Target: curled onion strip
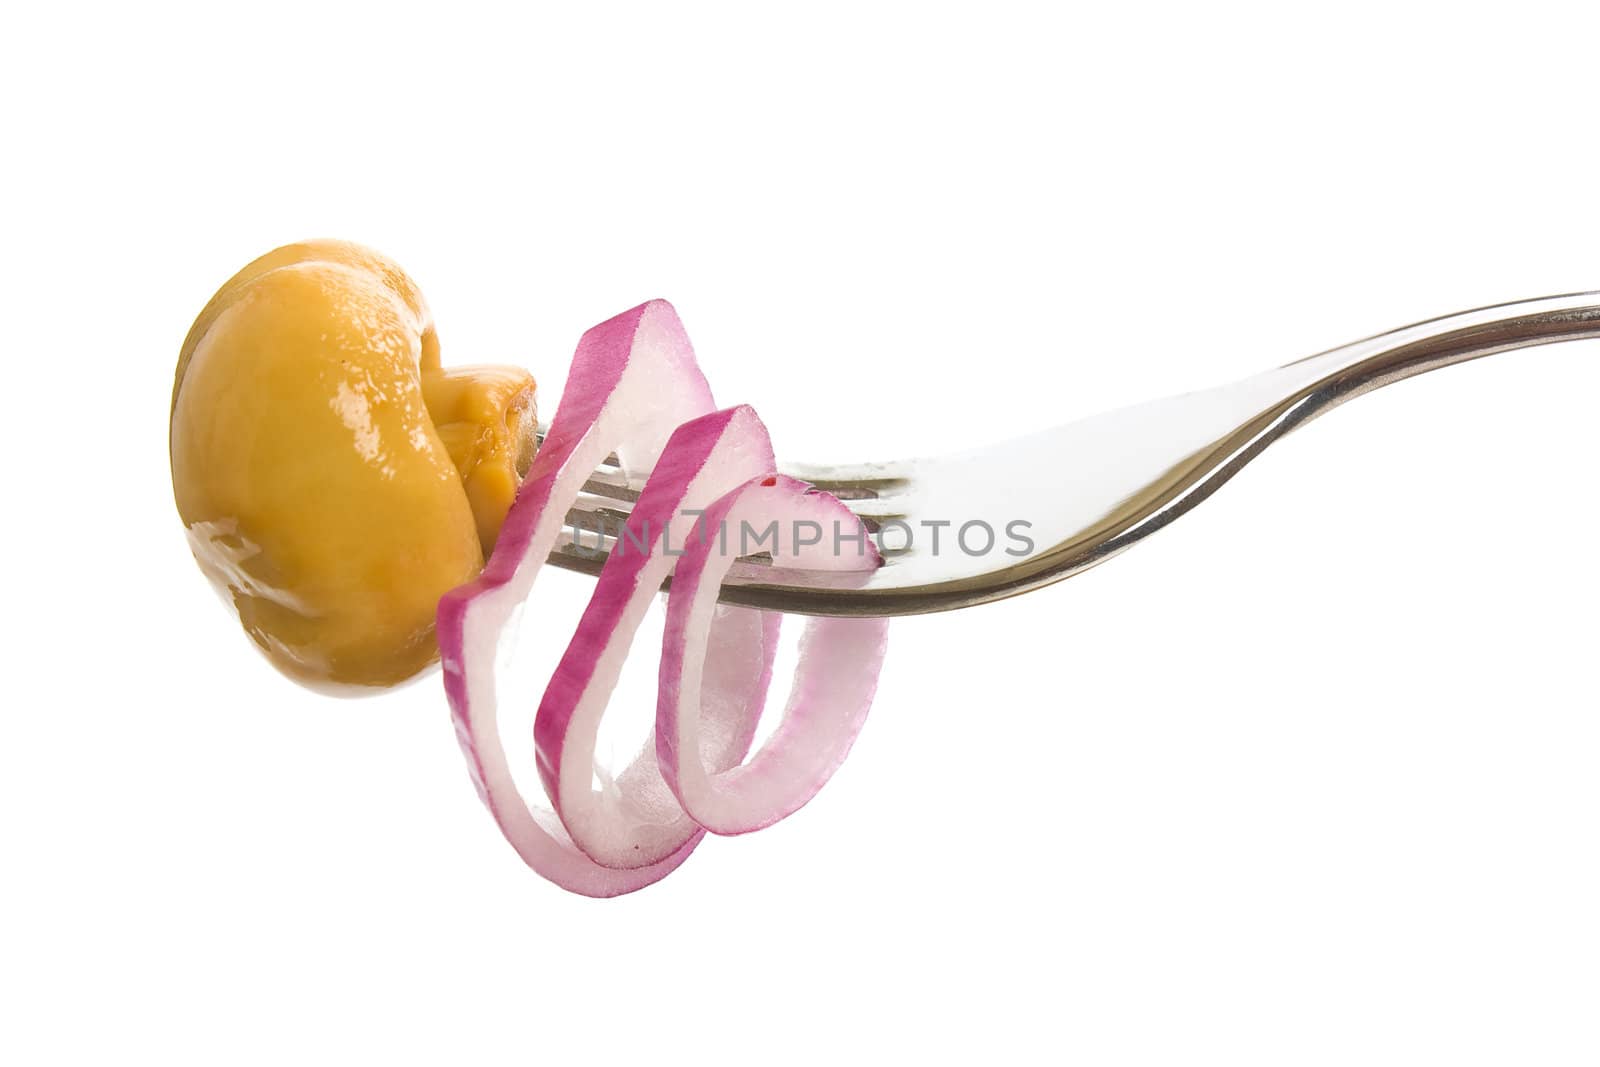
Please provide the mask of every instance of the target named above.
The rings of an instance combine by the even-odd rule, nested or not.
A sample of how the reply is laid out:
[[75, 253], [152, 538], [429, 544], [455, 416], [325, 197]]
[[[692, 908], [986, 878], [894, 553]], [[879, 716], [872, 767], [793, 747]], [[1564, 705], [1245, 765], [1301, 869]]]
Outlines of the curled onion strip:
[[872, 570], [882, 559], [858, 518], [838, 500], [788, 476], [770, 476], [753, 480], [722, 497], [705, 515], [706, 526], [720, 535], [695, 540], [677, 562], [669, 604], [660, 677], [655, 749], [663, 777], [688, 815], [698, 824], [718, 834], [739, 834], [767, 827], [799, 809], [823, 786], [846, 757], [870, 710], [886, 647], [888, 619], [815, 617], [807, 620], [788, 704], [772, 736], [746, 764], [725, 768], [705, 760], [708, 719], [717, 712], [717, 697], [706, 681], [717, 656], [707, 640], [719, 611], [718, 590], [737, 556], [750, 550], [751, 539], [772, 553], [774, 565], [819, 570]]
[[[838, 768], [857, 736], [873, 698], [885, 648], [887, 620], [817, 618], [807, 622], [789, 702], [773, 736], [746, 763], [770, 681], [778, 637], [778, 616], [717, 604], [718, 589], [740, 549], [728, 546], [728, 533], [749, 524], [777, 527], [766, 549], [780, 566], [866, 573], [882, 562], [859, 521], [840, 501], [776, 473], [767, 430], [748, 406], [718, 411], [671, 305], [654, 300], [586, 332], [574, 357], [567, 390], [480, 578], [442, 598], [437, 622], [446, 691], [474, 783], [504, 835], [531, 868], [566, 889], [596, 897], [636, 891], [675, 870], [709, 830], [735, 835], [767, 826], [803, 806]], [[652, 471], [599, 576], [593, 596], [543, 696], [535, 722], [533, 749], [551, 807], [530, 805], [515, 786], [498, 727], [496, 669], [502, 635], [529, 593], [591, 471], [613, 452], [627, 471]], [[595, 741], [625, 656], [651, 599], [669, 575], [673, 577], [660, 673], [655, 737], [622, 772], [596, 789]]]
[[[595, 863], [574, 845], [553, 811], [528, 804], [515, 786], [498, 727], [495, 668], [500, 639], [518, 606], [525, 600], [544, 561], [559, 541], [565, 517], [593, 470], [614, 452], [626, 469], [648, 469], [678, 424], [714, 409], [710, 389], [696, 365], [688, 339], [672, 307], [653, 300], [590, 329], [579, 343], [561, 402], [481, 576], [442, 598], [437, 616], [445, 688], [457, 734], [478, 791], [508, 841], [531, 868], [564, 888], [590, 896], [612, 896], [640, 889], [676, 869], [698, 842], [698, 832], [655, 864], [629, 870], [611, 870]], [[740, 622], [720, 628], [714, 636], [728, 669], [717, 680], [733, 700], [758, 699], [770, 672], [771, 644], [768, 630], [751, 612]]]
[[[678, 804], [658, 768], [654, 741], [622, 772], [595, 790], [597, 733], [638, 626], [685, 545], [695, 543], [704, 529], [697, 516], [730, 490], [771, 470], [774, 460], [766, 431], [750, 407], [739, 407], [693, 419], [676, 430], [650, 476], [598, 578], [594, 594], [544, 696], [535, 722], [535, 739], [544, 785], [573, 841], [599, 865], [622, 869], [660, 864], [702, 831]], [[734, 766], [744, 757], [754, 733], [766, 687], [724, 685], [719, 685], [704, 735], [704, 757], [716, 770]], [[713, 634], [751, 613], [738, 609], [704, 615], [704, 634]], [[774, 649], [779, 617], [769, 613], [765, 622]], [[720, 658], [720, 679], [735, 664]], [[763, 679], [770, 677], [770, 656], [764, 664]]]

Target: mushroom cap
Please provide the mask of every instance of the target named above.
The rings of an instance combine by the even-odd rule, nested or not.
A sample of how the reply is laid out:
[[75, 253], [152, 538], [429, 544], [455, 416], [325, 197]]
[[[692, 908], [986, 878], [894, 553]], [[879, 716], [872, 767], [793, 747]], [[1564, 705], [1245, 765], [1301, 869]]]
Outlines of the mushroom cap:
[[280, 248], [252, 262], [224, 285], [201, 312], [182, 348], [173, 393], [169, 439], [175, 499], [199, 566], [237, 612], [248, 634], [276, 666], [300, 682], [319, 688], [388, 686], [412, 676], [435, 660], [434, 614], [440, 594], [474, 577], [483, 563], [479, 532], [462, 481], [423, 401], [421, 373], [439, 368], [438, 338], [417, 287], [391, 261], [359, 245], [316, 240]]

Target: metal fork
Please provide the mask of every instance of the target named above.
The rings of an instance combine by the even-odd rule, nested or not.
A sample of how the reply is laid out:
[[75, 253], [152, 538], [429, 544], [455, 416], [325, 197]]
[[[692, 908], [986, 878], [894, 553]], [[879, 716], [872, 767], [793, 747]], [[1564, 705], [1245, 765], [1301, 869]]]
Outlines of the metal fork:
[[[1600, 337], [1600, 292], [1587, 292], [1497, 305], [1425, 321], [1336, 348], [1231, 384], [1121, 409], [993, 446], [939, 457], [846, 466], [790, 466], [784, 470], [844, 499], [883, 543], [886, 561], [865, 583], [845, 586], [833, 575], [782, 568], [760, 559], [740, 559], [721, 591], [724, 602], [809, 615], [890, 616], [949, 610], [1006, 598], [1060, 581], [1110, 558], [1160, 529], [1210, 495], [1271, 443], [1354, 396], [1411, 376], [1503, 351], [1550, 343]], [[568, 569], [596, 574], [615, 538], [597, 532], [619, 529], [648, 472], [625, 472], [613, 461], [596, 470], [568, 519], [568, 530], [549, 562]]]

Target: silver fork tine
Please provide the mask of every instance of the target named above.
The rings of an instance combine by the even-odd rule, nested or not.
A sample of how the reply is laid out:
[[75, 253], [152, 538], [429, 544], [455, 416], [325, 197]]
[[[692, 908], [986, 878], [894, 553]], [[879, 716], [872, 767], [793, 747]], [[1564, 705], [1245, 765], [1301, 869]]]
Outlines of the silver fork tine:
[[583, 486], [585, 492], [621, 503], [631, 504], [638, 500], [639, 493], [620, 472], [613, 473], [599, 468]]
[[[567, 513], [565, 523], [567, 527], [591, 538], [596, 531], [617, 529], [626, 521], [639, 494], [637, 490], [606, 483], [598, 483], [591, 478]], [[904, 519], [904, 509], [893, 499], [881, 499], [871, 496], [859, 496], [843, 500], [861, 519], [871, 532], [876, 532], [882, 520], [893, 518]]]
[[[587, 480], [580, 495], [566, 514], [562, 537], [548, 560], [560, 568], [597, 575], [640, 494], [640, 488], [623, 473], [615, 456], [610, 456]], [[866, 464], [843, 467], [814, 466], [784, 470], [835, 495], [857, 514], [870, 534], [877, 534], [883, 520], [905, 518], [904, 507], [893, 498], [911, 483], [901, 465]], [[741, 557], [730, 576], [733, 581], [770, 581], [781, 576], [784, 580], [811, 585], [808, 573], [773, 567], [769, 558]], [[904, 555], [906, 550], [891, 543], [882, 546], [884, 555], [890, 559]], [[538, 432], [535, 440], [543, 442], [543, 432]]]
[[[893, 500], [910, 484], [904, 465], [861, 464], [848, 466], [808, 466], [788, 468], [784, 471], [838, 497], [860, 516], [871, 531], [876, 533], [880, 520], [905, 518], [904, 507]], [[567, 514], [566, 525], [590, 534], [599, 529], [613, 529], [625, 521], [640, 493], [641, 485], [628, 478], [612, 454], [589, 477], [578, 500]], [[535, 433], [536, 442], [543, 443], [543, 430]]]
[[[849, 465], [806, 465], [786, 466], [782, 472], [810, 483], [843, 499], [863, 499], [889, 495], [909, 484], [903, 464], [853, 464]], [[639, 489], [622, 470], [617, 455], [611, 454], [594, 471], [585, 487], [586, 491], [630, 502], [637, 500]], [[542, 446], [545, 435], [544, 429], [537, 429], [534, 436], [537, 445]]]

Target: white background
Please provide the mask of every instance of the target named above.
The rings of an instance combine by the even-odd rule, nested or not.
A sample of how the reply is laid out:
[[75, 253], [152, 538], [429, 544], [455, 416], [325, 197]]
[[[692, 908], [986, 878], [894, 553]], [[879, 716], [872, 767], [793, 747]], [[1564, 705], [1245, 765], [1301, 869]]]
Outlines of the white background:
[[[582, 5], [270, 5], [187, 10], [30, 4], [1, 29], [7, 695], [0, 742], [0, 1058], [12, 1063], [915, 1062], [1578, 1064], [1600, 1059], [1600, 721], [1595, 712], [1595, 343], [1521, 352], [1426, 376], [1364, 398], [1280, 444], [1174, 528], [1098, 570], [1016, 602], [896, 623], [878, 705], [850, 761], [814, 804], [768, 833], [707, 843], [677, 875], [630, 898], [591, 902], [543, 884], [507, 848], [470, 788], [436, 677], [378, 699], [343, 704], [296, 689], [255, 655], [188, 559], [165, 468], [171, 366], [190, 320], [219, 282], [260, 251], [306, 235], [346, 236], [388, 251], [420, 281], [439, 321], [447, 362], [518, 361], [534, 369], [550, 412], [580, 331], [649, 296], [674, 299], [722, 401], [755, 404], [787, 457], [829, 460], [936, 452], [1235, 377], [1409, 321], [1486, 303], [1600, 287], [1599, 13], [1593, 4], [1447, 5], [734, 5], [673, 11]], [[651, 664], [636, 654], [622, 700], [649, 693]], [[564, 642], [574, 616], [551, 609], [550, 641]]]

